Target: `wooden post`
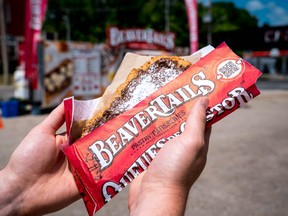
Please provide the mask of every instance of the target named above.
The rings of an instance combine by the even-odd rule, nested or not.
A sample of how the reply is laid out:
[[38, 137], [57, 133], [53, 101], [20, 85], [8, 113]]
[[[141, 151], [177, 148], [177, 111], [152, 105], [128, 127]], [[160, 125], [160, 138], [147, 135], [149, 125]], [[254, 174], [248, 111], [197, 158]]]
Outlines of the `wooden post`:
[[2, 57], [3, 71], [3, 83], [4, 85], [8, 85], [9, 81], [8, 79], [9, 75], [9, 71], [8, 58], [7, 54], [6, 39], [6, 30], [4, 13], [4, 9], [3, 0], [0, 0], [0, 17], [1, 35], [1, 53]]

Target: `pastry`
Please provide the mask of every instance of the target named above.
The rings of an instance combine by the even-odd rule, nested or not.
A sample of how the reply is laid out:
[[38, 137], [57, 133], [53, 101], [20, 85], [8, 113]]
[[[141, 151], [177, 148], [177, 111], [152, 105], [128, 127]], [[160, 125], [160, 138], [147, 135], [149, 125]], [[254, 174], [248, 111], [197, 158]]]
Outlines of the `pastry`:
[[116, 91], [109, 99], [105, 104], [101, 110], [94, 114], [92, 118], [86, 122], [82, 129], [81, 137], [85, 136], [96, 128], [113, 118], [129, 109], [133, 107], [141, 101], [164, 85], [174, 79], [191, 65], [191, 63], [179, 57], [175, 56], [158, 56], [152, 58], [138, 69], [133, 69], [128, 75], [125, 82], [120, 85], [116, 90]]

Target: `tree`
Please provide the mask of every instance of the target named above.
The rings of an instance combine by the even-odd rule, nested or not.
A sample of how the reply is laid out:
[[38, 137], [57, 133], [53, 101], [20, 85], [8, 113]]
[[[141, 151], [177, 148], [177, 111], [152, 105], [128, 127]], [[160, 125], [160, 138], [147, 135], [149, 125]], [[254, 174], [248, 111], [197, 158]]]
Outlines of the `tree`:
[[213, 33], [229, 31], [231, 31], [248, 28], [254, 27], [258, 27], [257, 26], [258, 21], [256, 17], [250, 15], [249, 12], [243, 9], [236, 8], [234, 4], [230, 2], [218, 2], [213, 4], [212, 15], [212, 19]]
[[[49, 32], [57, 32], [60, 39], [65, 39], [67, 31], [67, 23], [71, 28], [71, 39], [78, 41], [105, 42], [106, 34], [105, 30], [109, 26], [117, 26], [121, 28], [152, 28], [158, 31], [165, 31], [165, 15], [164, 17], [165, 0], [74, 0], [49, 0], [49, 2], [46, 19], [44, 25], [43, 30]], [[225, 2], [212, 3], [212, 33], [232, 31], [245, 28], [257, 28], [257, 18], [250, 15], [246, 10], [237, 8], [233, 3]], [[189, 35], [187, 18], [184, 0], [170, 0], [169, 16], [170, 30], [176, 33], [176, 46], [189, 46]], [[200, 40], [200, 44], [205, 45], [206, 43], [207, 26], [201, 21], [207, 10], [202, 4], [198, 4], [198, 17]]]

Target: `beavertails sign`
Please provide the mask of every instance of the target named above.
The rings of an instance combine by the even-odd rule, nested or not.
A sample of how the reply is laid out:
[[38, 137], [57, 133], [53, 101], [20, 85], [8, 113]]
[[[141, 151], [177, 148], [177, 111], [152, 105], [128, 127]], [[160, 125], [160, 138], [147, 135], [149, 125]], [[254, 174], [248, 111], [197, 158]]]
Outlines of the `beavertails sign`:
[[[255, 83], [261, 72], [235, 54], [223, 43], [181, 74], [175, 79], [158, 90], [131, 109], [109, 121], [74, 143], [65, 145], [64, 151], [70, 161], [79, 190], [83, 196], [88, 211], [91, 216], [126, 186], [142, 172], [147, 169], [149, 165], [166, 142], [182, 133], [189, 110], [193, 107], [196, 98], [204, 96], [209, 97], [209, 107], [207, 111], [207, 127], [223, 118], [260, 94]], [[71, 113], [73, 106], [70, 99], [66, 102], [67, 113]]]
[[112, 47], [118, 47], [122, 45], [124, 45], [129, 48], [136, 49], [162, 49], [169, 51], [174, 49], [175, 45], [175, 34], [171, 32], [159, 32], [152, 29], [144, 29], [136, 28], [124, 29], [120, 29], [116, 27], [110, 27], [105, 31], [107, 31], [108, 41], [108, 45]]

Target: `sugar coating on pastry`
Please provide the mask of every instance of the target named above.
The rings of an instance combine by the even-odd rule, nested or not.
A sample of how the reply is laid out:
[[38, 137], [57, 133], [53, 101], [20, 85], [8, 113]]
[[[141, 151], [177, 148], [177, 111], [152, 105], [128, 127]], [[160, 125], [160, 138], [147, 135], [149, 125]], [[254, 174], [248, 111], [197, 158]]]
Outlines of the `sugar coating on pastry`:
[[109, 100], [104, 108], [96, 113], [86, 124], [82, 130], [81, 138], [86, 135], [96, 128], [105, 123], [111, 119], [124, 112], [130, 109], [150, 95], [163, 86], [174, 79], [191, 65], [191, 63], [179, 57], [175, 56], [158, 56], [156, 57], [152, 57], [150, 61], [147, 62], [139, 68], [131, 71], [127, 77], [125, 82], [120, 85], [116, 90], [115, 94], [109, 98]]

